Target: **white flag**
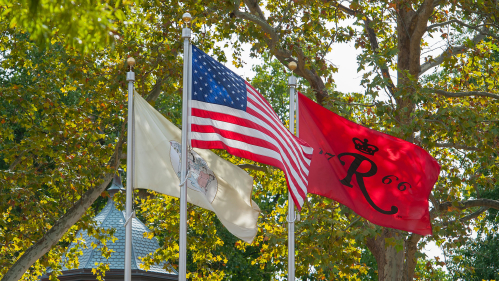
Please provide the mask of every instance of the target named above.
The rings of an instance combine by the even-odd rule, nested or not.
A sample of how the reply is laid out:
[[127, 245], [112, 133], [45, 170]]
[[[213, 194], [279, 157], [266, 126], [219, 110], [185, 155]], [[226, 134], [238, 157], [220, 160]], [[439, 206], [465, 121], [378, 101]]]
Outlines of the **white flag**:
[[[251, 243], [256, 235], [257, 231], [257, 222], [260, 210], [256, 203], [251, 198], [253, 179], [244, 170], [225, 160], [209, 150], [193, 149], [188, 155], [187, 201], [198, 206], [214, 212], [225, 227], [233, 234], [241, 240]], [[134, 97], [135, 131], [135, 172], [134, 176], [135, 188], [148, 189], [171, 196], [180, 197], [181, 137], [181, 130], [164, 117], [136, 93]]]

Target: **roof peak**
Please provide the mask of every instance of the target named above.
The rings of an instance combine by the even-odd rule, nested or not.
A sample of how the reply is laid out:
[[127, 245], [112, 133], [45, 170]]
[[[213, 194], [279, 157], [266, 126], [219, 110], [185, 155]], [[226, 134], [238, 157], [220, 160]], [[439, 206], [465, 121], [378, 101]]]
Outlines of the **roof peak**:
[[111, 185], [108, 189], [108, 191], [120, 191], [125, 190], [123, 186], [121, 178], [119, 174], [115, 174], [112, 181]]
[[[102, 210], [94, 219], [99, 227], [106, 229], [115, 228], [114, 236], [118, 239], [114, 242], [108, 240], [107, 245], [109, 249], [114, 251], [109, 259], [104, 258], [100, 253], [101, 244], [98, 240], [91, 236], [84, 230], [79, 230], [76, 237], [81, 237], [82, 241], [86, 246], [86, 248], [79, 247], [83, 253], [79, 258], [79, 265], [78, 269], [92, 268], [95, 264], [100, 262], [109, 264], [110, 269], [124, 269], [125, 247], [125, 213], [116, 209], [114, 200], [110, 199]], [[132, 269], [140, 269], [142, 262], [139, 258], [155, 252], [159, 247], [158, 240], [154, 237], [150, 240], [145, 233], [151, 232], [141, 221], [136, 218], [132, 218]], [[152, 265], [148, 271], [160, 273], [178, 274], [170, 264], [166, 271], [163, 267], [167, 261], [158, 265]], [[109, 190], [116, 192], [120, 191], [121, 181], [118, 175], [113, 180], [113, 184]], [[69, 248], [75, 248], [76, 244], [72, 243]], [[98, 246], [93, 249], [92, 243]], [[64, 265], [63, 272], [68, 270]]]

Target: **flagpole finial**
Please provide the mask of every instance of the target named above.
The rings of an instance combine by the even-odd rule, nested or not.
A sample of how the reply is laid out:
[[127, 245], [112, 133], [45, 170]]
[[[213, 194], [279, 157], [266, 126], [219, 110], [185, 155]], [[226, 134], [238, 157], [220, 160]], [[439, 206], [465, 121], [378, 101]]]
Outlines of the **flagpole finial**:
[[189, 23], [191, 22], [192, 16], [191, 17], [190, 13], [185, 13], [182, 15], [182, 19], [184, 23], [185, 24], [183, 29], [182, 30], [182, 38], [185, 39], [190, 40], [191, 36], [191, 31], [189, 27]]
[[192, 17], [190, 14], [191, 13], [185, 13], [182, 15], [182, 19], [186, 25], [191, 21]]
[[130, 72], [131, 71], [135, 64], [135, 59], [133, 57], [129, 57], [127, 60], [127, 63], [130, 68]]
[[297, 67], [297, 63], [293, 61], [292, 61], [288, 64], [288, 68], [292, 71], [291, 76], [288, 77], [288, 86], [292, 88], [296, 87], [297, 83], [297, 79], [294, 75], [293, 72]]

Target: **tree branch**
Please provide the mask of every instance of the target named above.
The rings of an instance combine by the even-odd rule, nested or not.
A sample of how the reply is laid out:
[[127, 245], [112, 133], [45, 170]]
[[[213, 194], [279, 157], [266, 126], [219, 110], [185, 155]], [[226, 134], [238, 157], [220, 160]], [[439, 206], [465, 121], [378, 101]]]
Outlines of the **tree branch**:
[[258, 1], [252, 0], [245, 0], [244, 2], [250, 11], [251, 13], [243, 12], [239, 10], [240, 0], [234, 0], [234, 9], [232, 13], [235, 17], [249, 21], [261, 27], [265, 33], [270, 36], [265, 36], [263, 40], [268, 46], [271, 52], [283, 65], [287, 66], [289, 62], [294, 61], [298, 63], [298, 68], [294, 71], [296, 75], [301, 76], [309, 82], [311, 88], [315, 91], [318, 103], [321, 104], [328, 95], [321, 77], [317, 73], [313, 68], [311, 69], [307, 68], [306, 64], [308, 59], [299, 45], [295, 43], [292, 47], [297, 54], [298, 58], [296, 59], [292, 58], [292, 53], [290, 50], [282, 49], [277, 49], [276, 47], [279, 41], [279, 36], [277, 31], [270, 25], [269, 25], [264, 17], [263, 13], [258, 5]]
[[264, 14], [259, 5], [259, 0], [243, 0], [243, 1], [248, 8], [249, 8], [251, 12], [257, 14], [261, 20], [266, 21]]
[[499, 99], [499, 94], [478, 91], [460, 92], [450, 92], [442, 90], [431, 88], [424, 88], [424, 90], [431, 92], [432, 92], [448, 97], [458, 97], [475, 96], [479, 96], [490, 97], [495, 99]]
[[427, 31], [429, 31], [434, 28], [443, 26], [453, 23], [457, 21], [458, 20], [455, 19], [448, 21], [435, 24], [431, 25], [426, 28]]
[[257, 171], [261, 171], [266, 173], [268, 172], [266, 168], [255, 165], [249, 164], [241, 164], [236, 166], [240, 167], [238, 168], [245, 169], [249, 169]]
[[451, 224], [458, 222], [465, 222], [476, 218], [484, 212], [490, 208], [487, 207], [483, 207], [478, 210], [457, 220], [452, 221], [448, 222], [444, 222], [443, 225], [445, 227]]
[[346, 231], [347, 230], [362, 218], [359, 216], [357, 218], [353, 220], [350, 224], [343, 229], [342, 230], [342, 231]]
[[[430, 69], [443, 63], [444, 59], [452, 57], [454, 55], [461, 54], [465, 52], [469, 49], [468, 47], [464, 45], [459, 45], [461, 46], [454, 46], [456, 47], [451, 46], [447, 49], [441, 54], [435, 58], [423, 63], [420, 67], [419, 77], [421, 75]], [[486, 38], [486, 35], [482, 34], [478, 34], [472, 39], [473, 45], [477, 44], [485, 38]]]
[[459, 221], [463, 222], [477, 218], [480, 215], [484, 212], [490, 208], [487, 207], [483, 207], [478, 210], [470, 214], [459, 219]]
[[18, 164], [23, 160], [22, 158], [26, 153], [26, 151], [23, 151], [17, 158], [13, 161], [9, 167], [9, 170], [12, 171], [13, 171]]
[[[373, 51], [377, 56], [379, 53], [379, 46], [376, 34], [373, 28], [370, 27], [371, 20], [365, 16], [364, 25], [365, 28]], [[395, 92], [395, 87], [391, 78], [388, 67], [387, 67], [386, 63], [382, 63], [384, 64], [379, 65], [379, 67], [382, 73], [383, 78], [388, 80], [388, 89], [391, 95], [394, 96]]]
[[454, 23], [461, 25], [480, 32], [480, 34], [485, 35], [492, 37], [496, 39], [499, 39], [499, 37], [483, 29], [483, 27], [488, 26], [497, 26], [493, 24], [487, 24], [487, 23], [475, 26], [467, 24], [460, 20], [456, 19], [453, 19], [448, 21], [431, 25], [425, 29], [428, 31], [434, 28]]
[[243, 12], [239, 10], [240, 2], [239, 0], [236, 0], [234, 6], [233, 14], [237, 17], [243, 19], [250, 21], [260, 26], [263, 30], [269, 34], [270, 38], [267, 43], [272, 50], [278, 40], [278, 36], [276, 31], [272, 26], [268, 24], [263, 16], [263, 14], [258, 5], [252, 2], [246, 1], [244, 2], [248, 7], [252, 13], [255, 13], [259, 15], [259, 17], [249, 13]]
[[156, 197], [151, 194], [151, 192], [150, 194], [148, 189], [136, 189], [138, 190], [137, 194], [137, 198], [138, 197], [141, 199], [145, 200], [149, 197], [155, 198], [153, 197]]
[[435, 144], [436, 147], [447, 148], [454, 148], [458, 149], [474, 151], [478, 151], [479, 149], [476, 147], [474, 147], [463, 145], [451, 143], [439, 143]]
[[411, 37], [411, 42], [417, 43], [418, 47], [419, 49], [420, 47], [420, 41], [427, 29], [428, 18], [430, 17], [433, 12], [434, 9], [433, 4], [434, 0], [425, 0], [421, 6], [419, 8], [417, 12], [417, 22]]
[[[377, 55], [379, 54], [379, 46], [375, 30], [370, 27], [371, 21], [367, 16], [360, 12], [355, 10], [350, 9], [340, 4], [336, 4], [337, 8], [341, 10], [350, 15], [356, 16], [360, 14], [364, 16], [364, 27], [370, 42], [372, 51]], [[388, 80], [388, 90], [393, 96], [395, 91], [395, 87], [390, 75], [389, 70], [385, 62], [384, 64], [378, 65], [382, 73], [383, 78]]]
[[287, 15], [287, 14], [291, 8], [291, 4], [293, 0], [290, 0], [288, 3], [288, 4], [284, 12], [283, 11], [283, 15], [276, 29], [279, 33], [279, 38], [280, 36], [280, 34], [281, 26], [283, 22]]
[[353, 10], [342, 5], [338, 3], [336, 7], [348, 14], [354, 16], [358, 16], [356, 15], [360, 13], [361, 12], [354, 10]]
[[445, 0], [435, 0], [433, 3], [433, 8], [435, 8], [441, 4], [444, 4], [445, 2]]
[[483, 207], [497, 209], [499, 210], [499, 201], [497, 200], [488, 199], [484, 198], [480, 198], [482, 199], [475, 199], [457, 202], [457, 204], [449, 201], [440, 204], [437, 208], [438, 211], [442, 211], [445, 210], [450, 207], [454, 207], [460, 210], [462, 210], [474, 207]]
[[440, 205], [439, 201], [435, 198], [433, 194], [430, 193], [429, 198], [435, 208]]
[[331, 101], [327, 103], [331, 105], [334, 103], [343, 104], [343, 105], [352, 106], [369, 107], [373, 107], [377, 106], [377, 104], [376, 102], [371, 104], [366, 104], [350, 102], [344, 102], [337, 99], [331, 98], [330, 99]]
[[162, 78], [158, 77], [154, 86], [153, 87], [153, 88], [149, 93], [145, 100], [149, 102], [151, 101], [155, 101], [159, 96], [161, 92], [162, 80], [163, 82]]
[[437, 122], [441, 124], [448, 130], [449, 130], [449, 128], [443, 121], [434, 119], [423, 119], [424, 121], [431, 122]]

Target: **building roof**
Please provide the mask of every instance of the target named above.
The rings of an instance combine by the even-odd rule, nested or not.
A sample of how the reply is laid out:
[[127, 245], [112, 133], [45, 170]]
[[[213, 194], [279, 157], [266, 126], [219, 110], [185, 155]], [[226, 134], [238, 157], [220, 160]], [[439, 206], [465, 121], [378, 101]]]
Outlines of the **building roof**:
[[[101, 243], [95, 238], [88, 235], [86, 230], [79, 230], [76, 237], [82, 237], [87, 248], [79, 247], [83, 254], [79, 258], [79, 264], [77, 269], [90, 269], [96, 267], [96, 264], [103, 263], [109, 264], [109, 269], [124, 269], [125, 259], [125, 229], [124, 224], [126, 220], [125, 212], [117, 210], [114, 203], [113, 196], [115, 193], [123, 189], [119, 176], [116, 176], [113, 180], [112, 186], [108, 189], [110, 196], [106, 205], [102, 211], [94, 218], [98, 226], [107, 229], [113, 228], [116, 230], [114, 235], [117, 239], [114, 243], [110, 240], [107, 241], [107, 247], [114, 251], [111, 255], [109, 259], [107, 259], [101, 255]], [[144, 233], [149, 233], [150, 231], [141, 221], [136, 218], [132, 218], [132, 259], [131, 269], [144, 269], [140, 266], [144, 263], [139, 258], [155, 252], [159, 247], [158, 240], [154, 237], [150, 239], [144, 237]], [[149, 267], [149, 272], [169, 274], [178, 274], [175, 270], [167, 261]], [[68, 249], [74, 248], [76, 244], [72, 243]], [[68, 270], [64, 265], [62, 271]], [[98, 246], [93, 249], [92, 243]], [[164, 269], [166, 263], [166, 269]]]

